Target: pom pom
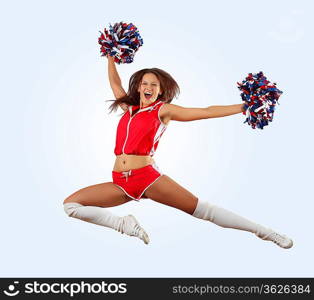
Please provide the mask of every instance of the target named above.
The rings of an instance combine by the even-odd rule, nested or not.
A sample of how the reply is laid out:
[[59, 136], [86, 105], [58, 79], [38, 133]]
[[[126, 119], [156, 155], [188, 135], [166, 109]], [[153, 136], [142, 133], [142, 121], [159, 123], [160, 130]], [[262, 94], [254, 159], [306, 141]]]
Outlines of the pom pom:
[[237, 82], [239, 90], [242, 91], [241, 97], [244, 102], [244, 110], [243, 114], [246, 115], [246, 119], [243, 123], [248, 123], [253, 129], [257, 128], [261, 129], [265, 126], [267, 126], [269, 122], [272, 122], [276, 104], [278, 103], [279, 98], [283, 92], [276, 88], [276, 83], [270, 83], [264, 75], [263, 72], [253, 74], [249, 73], [245, 80], [242, 81], [242, 83]]
[[105, 56], [109, 55], [114, 57], [115, 62], [119, 64], [122, 63], [132, 63], [136, 52], [139, 48], [139, 47], [143, 45], [143, 41], [136, 26], [131, 23], [129, 24], [121, 22], [119, 23], [115, 23], [113, 27], [109, 23], [109, 31], [105, 28], [103, 34], [100, 30], [101, 35], [98, 39], [98, 42], [101, 46], [100, 50], [101, 56]]

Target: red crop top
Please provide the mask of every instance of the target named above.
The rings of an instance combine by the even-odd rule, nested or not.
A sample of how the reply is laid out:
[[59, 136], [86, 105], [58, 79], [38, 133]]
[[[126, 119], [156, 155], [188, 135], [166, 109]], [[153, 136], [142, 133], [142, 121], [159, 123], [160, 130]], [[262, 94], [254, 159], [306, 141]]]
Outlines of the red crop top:
[[115, 151], [114, 151], [115, 155], [125, 154], [134, 155], [148, 155], [153, 156], [157, 148], [159, 141], [167, 126], [161, 122], [159, 115], [159, 110], [165, 103], [157, 99], [156, 101], [141, 109], [139, 105], [133, 106], [129, 106], [128, 109], [121, 118], [117, 127]]

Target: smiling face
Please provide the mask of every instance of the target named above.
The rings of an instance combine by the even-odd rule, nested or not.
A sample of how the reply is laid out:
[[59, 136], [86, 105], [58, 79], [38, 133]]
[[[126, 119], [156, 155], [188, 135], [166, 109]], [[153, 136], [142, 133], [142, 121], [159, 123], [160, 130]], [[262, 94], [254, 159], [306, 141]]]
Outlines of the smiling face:
[[158, 78], [155, 74], [151, 73], [146, 73], [142, 78], [142, 79], [139, 86], [138, 91], [140, 94], [140, 107], [144, 107], [149, 105], [155, 101], [162, 92], [160, 86], [160, 82]]

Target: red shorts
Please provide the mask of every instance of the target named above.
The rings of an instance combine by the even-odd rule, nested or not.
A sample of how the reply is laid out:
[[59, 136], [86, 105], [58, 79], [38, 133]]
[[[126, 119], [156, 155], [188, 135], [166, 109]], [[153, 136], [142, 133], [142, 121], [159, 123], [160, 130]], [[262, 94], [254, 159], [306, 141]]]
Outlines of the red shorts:
[[123, 190], [127, 196], [131, 197], [135, 200], [140, 200], [140, 199], [148, 187], [152, 185], [157, 179], [163, 175], [160, 169], [154, 164], [153, 165], [149, 165], [139, 169], [135, 169], [123, 172], [112, 171], [112, 175], [113, 183]]

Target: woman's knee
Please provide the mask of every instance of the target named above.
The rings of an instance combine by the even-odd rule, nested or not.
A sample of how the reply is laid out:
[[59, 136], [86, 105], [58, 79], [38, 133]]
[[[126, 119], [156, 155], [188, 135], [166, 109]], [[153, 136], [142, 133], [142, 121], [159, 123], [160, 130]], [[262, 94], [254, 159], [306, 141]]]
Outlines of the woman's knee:
[[194, 211], [192, 214], [195, 217], [200, 219], [213, 221], [215, 213], [216, 206], [206, 201], [198, 201]]
[[78, 203], [77, 198], [79, 198], [73, 195], [75, 194], [73, 194], [69, 196], [63, 201], [63, 204], [70, 203]]
[[63, 204], [72, 203], [77, 203], [79, 202], [79, 198], [77, 194], [75, 193], [72, 194], [65, 199], [64, 198]]
[[196, 208], [199, 201], [198, 197], [194, 196], [193, 196], [191, 200], [190, 202], [189, 200], [189, 204], [186, 212], [191, 215], [193, 215], [193, 212], [194, 214]]
[[82, 205], [78, 203], [72, 202], [65, 202], [63, 205], [65, 213], [69, 216], [69, 217], [74, 216], [75, 213], [78, 207], [82, 207]]

